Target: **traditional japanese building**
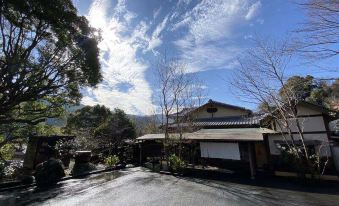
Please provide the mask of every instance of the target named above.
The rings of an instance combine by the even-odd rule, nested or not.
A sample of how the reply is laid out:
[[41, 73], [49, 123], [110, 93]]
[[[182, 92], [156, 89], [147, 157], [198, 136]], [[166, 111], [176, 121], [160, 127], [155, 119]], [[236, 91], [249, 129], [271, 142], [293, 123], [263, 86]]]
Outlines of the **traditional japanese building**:
[[[180, 113], [172, 115], [175, 122], [169, 125], [170, 134], [169, 139], [181, 139], [186, 148], [186, 154], [183, 158], [188, 162], [192, 164], [208, 164], [224, 168], [250, 171], [251, 176], [254, 177], [257, 171], [272, 171], [279, 170], [279, 167], [283, 166], [279, 158], [283, 149], [291, 140], [286, 137], [286, 128], [280, 128], [278, 123], [273, 118], [266, 114], [255, 114], [250, 110], [245, 108], [210, 100], [207, 103], [197, 108], [184, 109]], [[305, 139], [305, 143], [310, 150], [315, 152], [319, 151], [322, 157], [327, 157], [339, 167], [339, 147], [337, 147], [337, 137], [329, 130], [328, 123], [338, 117], [338, 113], [334, 113], [320, 106], [304, 102], [301, 102], [297, 107], [298, 118], [302, 125], [302, 131]], [[161, 147], [159, 143], [165, 139], [165, 134], [147, 134], [138, 138], [143, 151], [141, 160], [145, 160], [147, 156], [153, 156], [161, 155]], [[292, 132], [295, 140], [294, 144], [301, 144], [296, 128], [292, 127]], [[295, 120], [290, 119], [291, 125], [294, 125]]]

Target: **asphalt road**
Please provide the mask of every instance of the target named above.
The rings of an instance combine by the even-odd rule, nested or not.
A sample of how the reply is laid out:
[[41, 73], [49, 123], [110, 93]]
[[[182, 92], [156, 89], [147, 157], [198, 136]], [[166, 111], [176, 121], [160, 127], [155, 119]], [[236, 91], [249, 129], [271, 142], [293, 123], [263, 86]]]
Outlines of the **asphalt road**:
[[262, 186], [226, 181], [204, 180], [199, 178], [177, 177], [149, 172], [142, 168], [132, 168], [124, 170], [94, 175], [83, 179], [73, 179], [65, 181], [50, 189], [43, 191], [32, 188], [13, 192], [4, 192], [0, 193], [0, 206], [23, 205], [56, 205], [60, 206], [77, 205], [101, 205], [105, 206], [112, 205], [126, 206], [133, 205], [205, 205], [293, 205], [339, 205], [339, 192], [330, 187], [327, 193], [326, 188], [320, 192], [307, 192], [294, 189], [284, 189], [273, 187]]

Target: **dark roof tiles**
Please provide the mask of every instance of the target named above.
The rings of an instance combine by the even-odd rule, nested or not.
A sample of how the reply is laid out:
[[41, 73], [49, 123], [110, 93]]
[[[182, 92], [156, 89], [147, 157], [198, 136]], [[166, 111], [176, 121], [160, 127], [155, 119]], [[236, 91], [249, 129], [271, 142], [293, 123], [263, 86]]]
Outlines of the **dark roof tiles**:
[[[201, 127], [228, 126], [258, 126], [260, 125], [260, 121], [266, 116], [264, 115], [261, 115], [257, 116], [251, 116], [247, 117], [239, 116], [230, 117], [216, 118], [209, 118], [197, 119], [196, 121], [192, 122], [193, 126]], [[177, 125], [178, 124], [174, 123], [169, 126], [171, 127], [176, 127]], [[188, 126], [188, 123], [181, 123], [183, 127], [184, 126]]]

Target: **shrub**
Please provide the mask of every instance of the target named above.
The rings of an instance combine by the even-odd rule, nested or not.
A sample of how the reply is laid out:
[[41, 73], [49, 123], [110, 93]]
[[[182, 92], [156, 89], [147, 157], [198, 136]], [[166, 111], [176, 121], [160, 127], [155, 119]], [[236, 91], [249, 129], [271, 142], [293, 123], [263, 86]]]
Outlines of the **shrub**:
[[56, 142], [55, 148], [58, 152], [60, 156], [67, 155], [72, 155], [74, 154], [77, 147], [77, 145], [75, 141], [73, 140], [65, 140], [61, 139]]
[[56, 184], [61, 178], [65, 176], [65, 175], [62, 162], [58, 159], [56, 159], [52, 158], [38, 165], [37, 164], [35, 176], [36, 182], [39, 187], [46, 186], [48, 186]]
[[105, 159], [105, 164], [110, 167], [114, 166], [120, 161], [118, 156], [114, 155], [111, 155], [106, 158]]
[[177, 172], [182, 170], [185, 165], [185, 162], [179, 158], [179, 157], [174, 154], [172, 154], [169, 158], [169, 165], [172, 170]]
[[13, 179], [17, 177], [20, 171], [20, 170], [23, 166], [23, 161], [11, 161], [7, 163], [9, 164], [4, 168], [4, 173], [5, 177]]

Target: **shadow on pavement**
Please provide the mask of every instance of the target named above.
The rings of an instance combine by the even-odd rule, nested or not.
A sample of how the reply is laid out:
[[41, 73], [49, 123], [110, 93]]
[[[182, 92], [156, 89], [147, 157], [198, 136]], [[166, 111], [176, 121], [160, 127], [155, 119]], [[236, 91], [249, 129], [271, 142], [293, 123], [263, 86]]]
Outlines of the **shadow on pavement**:
[[57, 198], [66, 198], [71, 196], [75, 194], [80, 194], [88, 190], [99, 186], [106, 182], [110, 181], [124, 175], [124, 174], [118, 171], [114, 171], [110, 172], [107, 172], [100, 174], [93, 175], [81, 178], [72, 179], [62, 182], [60, 182], [56, 185], [44, 188], [32, 187], [24, 189], [7, 192], [0, 193], [0, 205], [4, 205], [8, 206], [15, 205], [26, 205], [34, 203], [38, 205], [50, 199]]
[[339, 195], [339, 183], [334, 181], [312, 181], [308, 180], [308, 182], [303, 181], [296, 178], [290, 178], [278, 177], [267, 175], [258, 175], [255, 180], [250, 179], [249, 175], [239, 174], [226, 174], [207, 171], [199, 172], [190, 173], [183, 177], [178, 177], [185, 179], [189, 181], [193, 181], [202, 184], [206, 184], [206, 180], [214, 180], [221, 181], [227, 183], [227, 182], [234, 183], [242, 185], [254, 186], [266, 188], [271, 188], [289, 190], [294, 191], [314, 193], [321, 194], [335, 195]]

